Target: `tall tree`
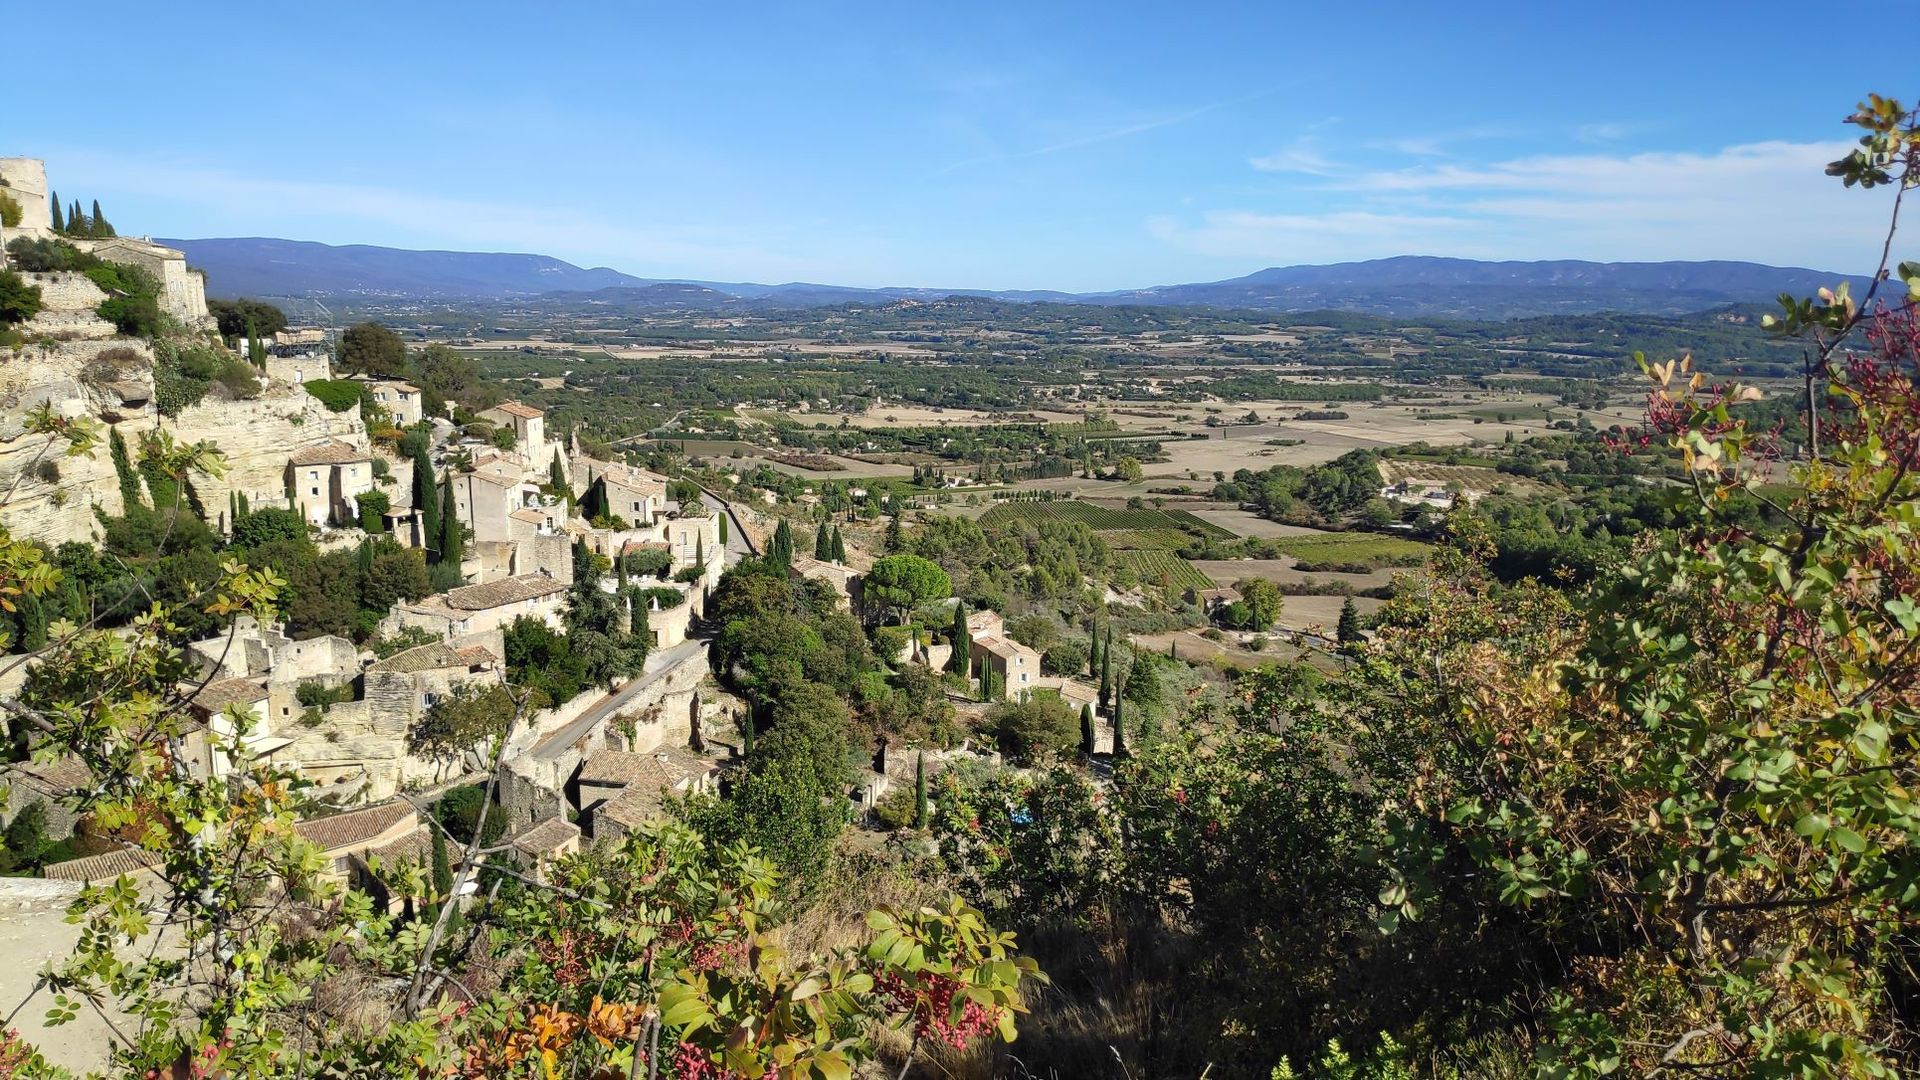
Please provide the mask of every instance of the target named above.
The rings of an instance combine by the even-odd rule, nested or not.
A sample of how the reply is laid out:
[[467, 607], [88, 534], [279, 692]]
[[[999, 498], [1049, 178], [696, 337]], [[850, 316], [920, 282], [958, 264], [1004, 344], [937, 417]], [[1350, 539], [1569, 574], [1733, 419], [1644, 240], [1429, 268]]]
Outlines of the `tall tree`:
[[836, 525], [833, 531], [831, 546], [832, 561], [839, 564], [845, 564], [847, 557], [847, 553], [841, 529]]
[[425, 439], [417, 445], [413, 458], [413, 475], [411, 488], [412, 506], [419, 516], [420, 543], [432, 560], [440, 542], [440, 504], [433, 478], [434, 473]]
[[141, 489], [141, 480], [132, 463], [127, 446], [117, 427], [110, 429], [109, 438], [110, 454], [123, 502], [123, 515], [144, 504]]
[[1114, 708], [1113, 701], [1111, 671], [1112, 631], [1109, 625], [1101, 652], [1100, 679], [1098, 697], [1100, 709], [1104, 711]]
[[56, 191], [51, 193], [51, 228], [57, 233], [63, 233], [66, 228], [64, 211]]
[[955, 601], [953, 622], [950, 632], [950, 642], [952, 651], [947, 664], [947, 670], [963, 677], [967, 676], [970, 663], [971, 639], [967, 624], [967, 614], [964, 602]]
[[888, 553], [899, 553], [903, 548], [903, 529], [901, 521], [901, 514], [897, 513], [890, 515], [885, 538], [885, 548]]
[[819, 525], [815, 533], [813, 549], [813, 557], [822, 562], [829, 562], [832, 558], [831, 538], [828, 529], [827, 523], [823, 521]]
[[1093, 712], [1091, 704], [1083, 704], [1080, 717], [1082, 755], [1087, 758], [1092, 758], [1095, 752], [1096, 742], [1096, 730]]
[[98, 238], [109, 238], [115, 235], [112, 227], [104, 217], [99, 201], [95, 199], [92, 203], [92, 213], [89, 225], [89, 235]]
[[438, 561], [435, 566], [434, 584], [438, 592], [458, 587], [464, 579], [461, 570], [464, 554], [463, 534], [456, 502], [451, 473], [443, 479], [439, 508], [439, 526]]
[[917, 756], [915, 780], [915, 815], [914, 826], [917, 830], [926, 828], [929, 815], [927, 780], [925, 766], [925, 753], [922, 749]]
[[1112, 714], [1113, 740], [1112, 756], [1117, 759], [1126, 757], [1128, 753], [1125, 741], [1124, 718], [1124, 705], [1122, 697], [1116, 697], [1113, 704]]
[[569, 502], [573, 501], [571, 492], [568, 485], [560, 451], [556, 446], [550, 466], [549, 482], [554, 492], [566, 498]]
[[405, 343], [397, 334], [379, 323], [368, 321], [349, 327], [340, 340], [337, 361], [338, 370], [344, 374], [360, 374], [380, 376], [397, 376], [405, 373], [407, 360]]
[[1343, 604], [1339, 617], [1336, 634], [1338, 641], [1343, 645], [1355, 643], [1361, 639], [1359, 612], [1353, 598], [1348, 597]]
[[793, 552], [791, 530], [787, 521], [783, 518], [778, 522], [769, 545], [768, 554], [769, 559], [779, 566], [790, 566]]

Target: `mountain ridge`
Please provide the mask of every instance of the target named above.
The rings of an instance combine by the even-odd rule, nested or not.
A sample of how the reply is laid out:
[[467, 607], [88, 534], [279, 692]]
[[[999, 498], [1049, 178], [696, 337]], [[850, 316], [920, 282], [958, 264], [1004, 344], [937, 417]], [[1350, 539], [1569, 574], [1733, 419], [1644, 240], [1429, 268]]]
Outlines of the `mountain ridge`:
[[1270, 266], [1236, 278], [1101, 292], [900, 287], [867, 288], [798, 281], [775, 284], [639, 277], [605, 267], [583, 268], [553, 257], [526, 253], [421, 250], [250, 237], [160, 240], [187, 253], [189, 262], [207, 272], [210, 295], [232, 296], [491, 301], [589, 298], [593, 293], [617, 289], [607, 299], [643, 309], [656, 298], [662, 310], [745, 308], [772, 309], [977, 296], [1007, 301], [1153, 305], [1283, 312], [1329, 309], [1385, 315], [1499, 318], [1612, 311], [1677, 315], [1727, 304], [1768, 300], [1781, 291], [1804, 295], [1842, 280], [1864, 281], [1827, 271], [1728, 260], [1599, 262], [1586, 260], [1492, 261], [1417, 254], [1341, 263]]

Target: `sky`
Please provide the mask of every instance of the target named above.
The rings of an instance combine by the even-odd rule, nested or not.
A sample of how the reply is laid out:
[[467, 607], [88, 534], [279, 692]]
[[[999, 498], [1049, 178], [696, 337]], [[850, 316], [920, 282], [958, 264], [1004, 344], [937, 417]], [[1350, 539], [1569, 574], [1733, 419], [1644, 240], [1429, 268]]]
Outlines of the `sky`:
[[171, 237], [258, 236], [416, 248], [534, 252], [647, 277], [882, 286], [1103, 290], [1229, 278], [1269, 266], [1420, 254], [1492, 259], [1734, 259], [1853, 272], [1873, 265], [1890, 195], [1844, 190], [1820, 171], [1847, 148], [1844, 118], [1865, 93], [1920, 94], [1909, 49], [1809, 44], [1833, 30], [1802, 3], [1742, 2], [1561, 4], [1171, 3], [409, 3], [90, 4], [83, 24], [112, 34], [112, 55], [77, 65], [57, 52], [74, 19], [62, 4], [21, 4], [9, 14], [6, 64], [23, 68], [0, 132], [0, 156], [41, 156], [62, 199], [98, 200], [122, 232]]

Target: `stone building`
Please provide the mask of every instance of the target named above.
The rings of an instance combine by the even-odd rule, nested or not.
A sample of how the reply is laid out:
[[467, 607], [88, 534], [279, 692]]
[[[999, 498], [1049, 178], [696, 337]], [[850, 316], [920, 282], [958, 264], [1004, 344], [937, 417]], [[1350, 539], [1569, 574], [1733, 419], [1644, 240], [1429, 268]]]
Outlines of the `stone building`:
[[557, 816], [545, 820], [523, 831], [512, 839], [510, 843], [517, 862], [529, 876], [542, 883], [546, 882], [553, 863], [559, 859], [580, 851], [582, 834], [579, 827]]
[[604, 479], [609, 512], [623, 519], [633, 528], [651, 527], [666, 510], [667, 479], [651, 471], [577, 455], [572, 462], [572, 476], [582, 478], [574, 482], [584, 488]]
[[544, 412], [513, 400], [477, 413], [478, 417], [499, 427], [512, 430], [517, 441], [513, 452], [531, 467], [543, 467], [552, 457], [555, 448], [547, 443], [544, 428]]
[[44, 815], [46, 836], [62, 839], [72, 834], [78, 822], [70, 801], [73, 797], [94, 787], [95, 779], [89, 768], [78, 757], [70, 756], [47, 762], [27, 760], [0, 766], [0, 794], [4, 794], [4, 803], [0, 803], [0, 823], [8, 824], [31, 804], [40, 804]]
[[1012, 639], [989, 635], [974, 636], [970, 658], [976, 678], [983, 670], [992, 669], [995, 690], [1006, 700], [1022, 700], [1037, 687], [1040, 674], [1040, 653]]
[[595, 841], [621, 838], [647, 823], [664, 818], [666, 799], [711, 791], [718, 773], [718, 766], [708, 758], [677, 747], [657, 747], [649, 753], [606, 749], [586, 759], [575, 778], [576, 804]]
[[559, 630], [569, 582], [549, 573], [534, 572], [476, 585], [465, 586], [419, 600], [398, 604], [380, 625], [383, 633], [392, 634], [413, 626], [447, 639], [501, 630], [521, 616], [534, 616]]
[[420, 389], [405, 381], [392, 379], [366, 379], [367, 384], [375, 403], [386, 409], [392, 417], [395, 426], [406, 427], [419, 423], [424, 417], [423, 395]]
[[836, 596], [836, 603], [845, 611], [858, 604], [861, 575], [850, 567], [838, 563], [821, 561], [810, 556], [794, 555], [791, 564], [792, 571], [804, 578], [822, 581], [832, 588]]
[[311, 682], [329, 688], [352, 684], [359, 676], [362, 667], [358, 648], [351, 641], [331, 634], [295, 641], [277, 627], [261, 627], [253, 618], [240, 615], [230, 634], [223, 634], [189, 645], [190, 651], [209, 672], [220, 678], [262, 679], [269, 694], [266, 710], [268, 726], [279, 731], [296, 721], [303, 710], [297, 699], [299, 685]]
[[0, 249], [4, 249], [5, 243], [19, 237], [40, 238], [52, 235], [50, 192], [44, 161], [40, 159], [19, 157], [0, 157], [0, 194], [10, 198], [21, 210], [21, 224], [12, 228], [0, 227]]
[[357, 525], [359, 518], [358, 497], [374, 487], [372, 453], [340, 440], [330, 441], [298, 450], [289, 458], [286, 473], [287, 491], [310, 524], [322, 528], [334, 525]]
[[517, 469], [504, 471], [483, 466], [452, 477], [456, 509], [461, 521], [471, 529], [476, 542], [512, 540], [512, 514], [526, 506], [529, 496], [537, 496], [537, 488], [521, 479]]
[[320, 849], [329, 862], [320, 876], [339, 884], [347, 884], [355, 880], [357, 862], [364, 868], [367, 853], [404, 839], [417, 830], [421, 823], [413, 807], [403, 800], [395, 800], [378, 805], [298, 822], [294, 831], [302, 838]]
[[[229, 710], [247, 715], [247, 732], [243, 740], [248, 752], [257, 757], [269, 758], [292, 741], [275, 733], [268, 716], [269, 691], [262, 680], [233, 677], [213, 681], [195, 690], [191, 684], [182, 688], [193, 693], [188, 700], [188, 714], [223, 745], [233, 744], [239, 729]], [[185, 740], [190, 752], [199, 758], [192, 764], [204, 775], [218, 777], [232, 771], [233, 763], [227, 754], [215, 748], [213, 739], [203, 738]]]
[[115, 237], [103, 239], [73, 240], [75, 246], [106, 260], [143, 269], [159, 281], [162, 287], [160, 298], [162, 310], [189, 326], [210, 329], [212, 321], [207, 310], [204, 273], [188, 266], [183, 252], [158, 244], [147, 238]]

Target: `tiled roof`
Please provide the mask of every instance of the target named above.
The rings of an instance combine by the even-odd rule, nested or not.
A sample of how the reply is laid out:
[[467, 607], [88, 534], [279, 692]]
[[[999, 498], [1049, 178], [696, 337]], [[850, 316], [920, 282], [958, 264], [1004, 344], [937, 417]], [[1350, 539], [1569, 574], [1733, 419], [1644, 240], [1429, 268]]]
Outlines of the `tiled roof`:
[[514, 511], [508, 516], [514, 519], [535, 524], [543, 523], [547, 517], [540, 511], [532, 508], [523, 508]]
[[399, 838], [381, 847], [371, 849], [364, 854], [379, 859], [383, 866], [392, 866], [401, 862], [411, 862], [425, 867], [432, 858], [432, 834], [429, 826], [421, 825]]
[[631, 829], [662, 819], [665, 815], [665, 795], [661, 790], [644, 785], [632, 785], [623, 790], [619, 795], [594, 809], [593, 815], [596, 820], [602, 818]]
[[211, 713], [221, 712], [231, 705], [248, 705], [267, 699], [269, 695], [265, 686], [245, 678], [233, 677], [209, 683], [192, 697], [192, 705]]
[[137, 848], [122, 848], [108, 852], [47, 865], [43, 870], [43, 877], [50, 879], [89, 882], [100, 881], [138, 872], [157, 864], [160, 860], [153, 853]]
[[[369, 671], [408, 673], [457, 667], [466, 668], [476, 663], [464, 657], [462, 649], [457, 649], [442, 642], [433, 642], [406, 650], [376, 662], [369, 666]], [[492, 660], [491, 654], [482, 648], [478, 650]]]
[[89, 768], [76, 756], [67, 756], [50, 762], [22, 761], [8, 767], [9, 771], [20, 773], [37, 780], [58, 793], [89, 788], [93, 786], [94, 777]]
[[295, 451], [289, 460], [296, 466], [347, 464], [371, 460], [370, 452], [360, 450], [343, 441], [335, 439]]
[[524, 831], [512, 841], [514, 847], [525, 853], [538, 856], [556, 851], [581, 835], [577, 826], [561, 818], [555, 817], [546, 820]]
[[482, 584], [459, 587], [444, 594], [447, 607], [463, 611], [485, 610], [513, 603], [545, 597], [565, 592], [568, 586], [547, 574], [531, 573]]
[[476, 666], [498, 662], [498, 658], [483, 646], [465, 646], [455, 650], [460, 660], [471, 666]]
[[582, 783], [609, 785], [651, 784], [656, 787], [665, 786], [681, 778], [654, 754], [624, 751], [604, 750], [589, 757], [581, 766], [577, 779]]
[[402, 799], [376, 806], [301, 822], [294, 827], [300, 836], [327, 852], [368, 843], [398, 824], [415, 816], [412, 806]]
[[981, 636], [974, 639], [974, 644], [1001, 657], [1011, 657], [1021, 655], [1036, 655], [1032, 649], [1013, 641], [992, 636]]
[[514, 401], [509, 401], [487, 411], [497, 411], [508, 415], [526, 419], [539, 418], [544, 416], [543, 411]]

